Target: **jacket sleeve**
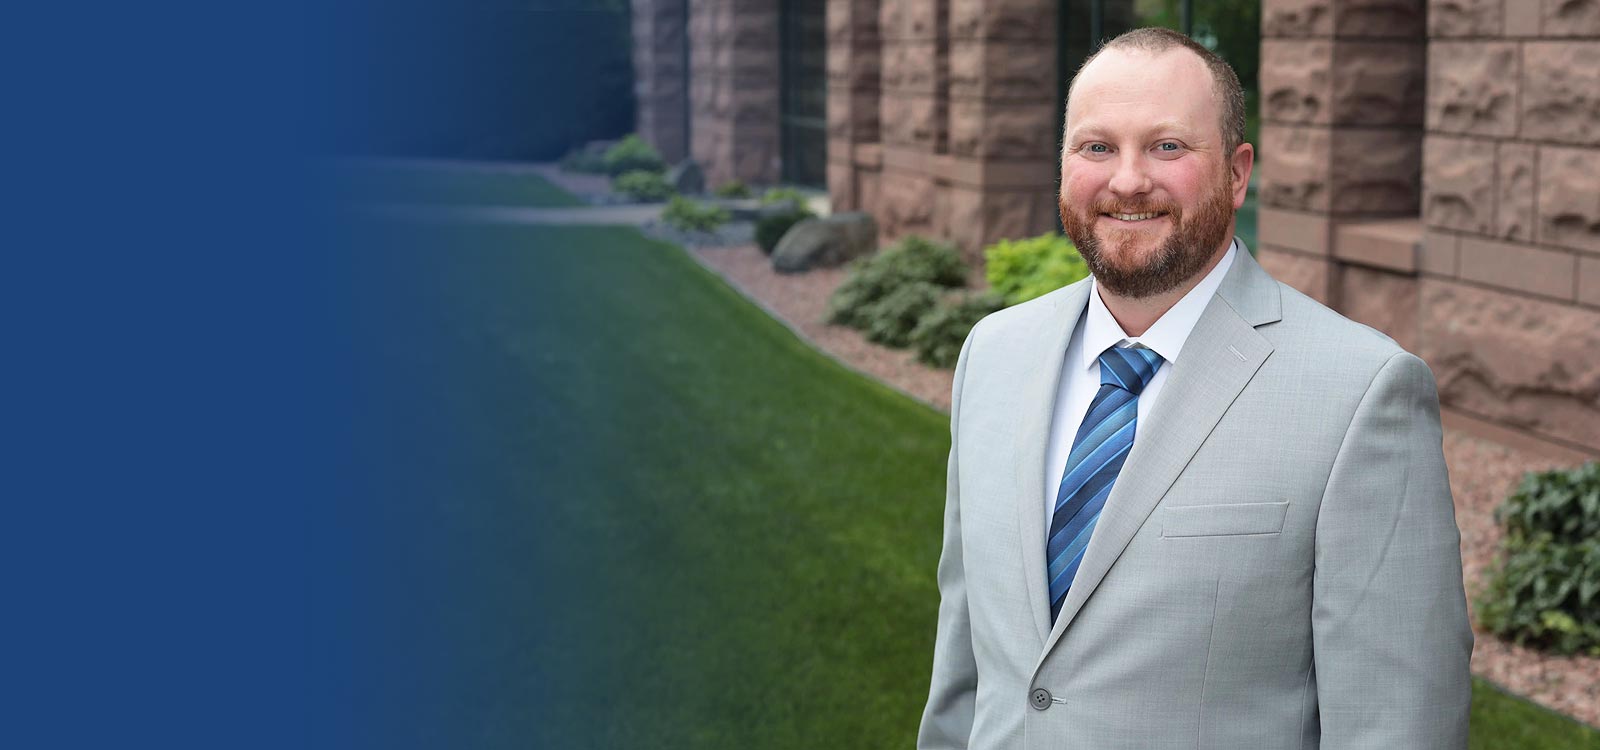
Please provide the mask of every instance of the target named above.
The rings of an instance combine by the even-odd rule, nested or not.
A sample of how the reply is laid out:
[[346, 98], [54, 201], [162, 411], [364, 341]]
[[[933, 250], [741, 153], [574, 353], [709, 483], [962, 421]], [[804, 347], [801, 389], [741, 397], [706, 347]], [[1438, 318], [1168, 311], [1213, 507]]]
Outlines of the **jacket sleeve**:
[[969, 355], [977, 330], [976, 325], [964, 343], [954, 375], [951, 408], [951, 448], [949, 453], [942, 550], [937, 572], [937, 582], [940, 596], [930, 689], [917, 740], [917, 750], [963, 749], [967, 747], [974, 716], [977, 671], [972, 645], [968, 605], [965, 588], [961, 530], [958, 472], [959, 421], [961, 393]]
[[1312, 620], [1317, 711], [1323, 750], [1406, 748], [1410, 750], [1465, 750], [1471, 687], [1469, 664], [1473, 640], [1466, 609], [1457, 524], [1444, 458], [1436, 385], [1430, 369], [1416, 356], [1400, 351], [1382, 365], [1356, 409], [1333, 464], [1317, 520]]

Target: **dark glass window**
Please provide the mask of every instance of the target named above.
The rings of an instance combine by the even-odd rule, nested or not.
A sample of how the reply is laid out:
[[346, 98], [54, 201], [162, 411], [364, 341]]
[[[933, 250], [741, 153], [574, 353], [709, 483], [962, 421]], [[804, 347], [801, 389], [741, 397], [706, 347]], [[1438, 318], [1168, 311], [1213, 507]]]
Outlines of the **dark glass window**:
[[822, 187], [826, 184], [826, 55], [825, 0], [780, 0], [781, 50], [780, 126], [782, 177], [786, 183]]

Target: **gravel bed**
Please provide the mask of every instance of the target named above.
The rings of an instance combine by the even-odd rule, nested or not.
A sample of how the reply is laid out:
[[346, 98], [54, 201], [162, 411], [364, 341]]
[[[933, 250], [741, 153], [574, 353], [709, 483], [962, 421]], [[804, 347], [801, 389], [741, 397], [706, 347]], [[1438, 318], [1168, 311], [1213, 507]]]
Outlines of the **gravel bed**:
[[[848, 273], [843, 269], [822, 269], [792, 276], [773, 272], [768, 258], [754, 244], [717, 247], [691, 245], [691, 255], [824, 352], [857, 371], [876, 378], [929, 405], [948, 412], [953, 372], [921, 365], [912, 352], [885, 348], [868, 342], [858, 331], [825, 323], [827, 299]], [[1525, 472], [1558, 467], [1558, 462], [1446, 427], [1443, 446], [1456, 508], [1469, 604], [1483, 588], [1485, 571], [1492, 562], [1501, 534], [1492, 511], [1511, 492]], [[1552, 656], [1504, 642], [1476, 628], [1472, 672], [1515, 693], [1593, 726], [1600, 726], [1600, 658]]]

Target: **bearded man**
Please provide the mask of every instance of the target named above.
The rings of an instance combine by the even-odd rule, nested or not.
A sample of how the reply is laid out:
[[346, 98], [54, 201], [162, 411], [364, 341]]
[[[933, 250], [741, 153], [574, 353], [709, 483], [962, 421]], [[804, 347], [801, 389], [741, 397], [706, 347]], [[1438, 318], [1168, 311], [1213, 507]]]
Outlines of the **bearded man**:
[[1426, 364], [1377, 331], [1353, 322], [1267, 275], [1232, 232], [1254, 162], [1238, 78], [1225, 62], [1181, 33], [1143, 28], [1112, 40], [1086, 62], [1072, 82], [1063, 141], [1060, 205], [1062, 223], [1093, 277], [983, 319], [964, 344], [954, 380], [944, 540], [937, 576], [941, 596], [930, 692], [918, 739], [919, 748], [1124, 748], [1465, 749], [1473, 636], [1466, 615], [1457, 529], [1444, 459], [1435, 382]]

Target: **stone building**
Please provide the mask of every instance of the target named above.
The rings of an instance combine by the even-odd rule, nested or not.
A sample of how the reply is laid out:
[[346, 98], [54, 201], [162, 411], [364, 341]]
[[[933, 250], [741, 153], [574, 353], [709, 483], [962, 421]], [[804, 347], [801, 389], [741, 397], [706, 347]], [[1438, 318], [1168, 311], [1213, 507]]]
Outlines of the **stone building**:
[[[1257, 256], [1274, 275], [1351, 317], [1381, 329], [1427, 360], [1437, 376], [1447, 425], [1571, 460], [1600, 455], [1600, 0], [1262, 0]], [[1066, 81], [1092, 44], [1134, 25], [1134, 2], [1121, 0], [633, 0], [639, 131], [669, 157], [699, 160], [711, 185], [731, 179], [826, 186], [835, 210], [865, 210], [877, 216], [885, 240], [910, 232], [948, 238], [977, 262], [984, 243], [1055, 230], [1059, 137]]]

